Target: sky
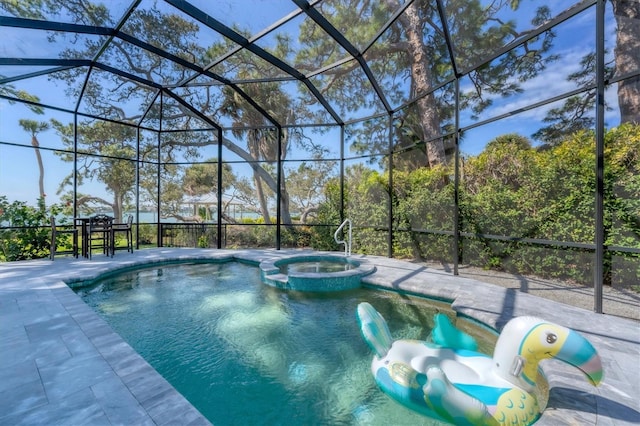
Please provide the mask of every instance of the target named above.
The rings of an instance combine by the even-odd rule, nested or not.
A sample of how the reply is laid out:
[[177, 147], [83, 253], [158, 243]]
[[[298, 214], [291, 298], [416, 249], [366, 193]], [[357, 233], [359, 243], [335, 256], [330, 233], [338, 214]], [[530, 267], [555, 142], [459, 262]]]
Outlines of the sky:
[[[559, 59], [550, 65], [546, 71], [533, 79], [520, 83], [524, 94], [505, 99], [495, 98], [493, 106], [479, 117], [480, 121], [503, 114], [573, 89], [572, 84], [566, 80], [566, 76], [578, 69], [580, 60], [585, 53], [593, 49], [593, 39], [583, 37], [586, 31], [579, 28], [593, 28], [592, 14], [588, 13], [575, 18], [558, 28], [559, 36], [554, 42]], [[33, 150], [0, 145], [0, 195], [6, 195], [9, 200], [24, 200], [34, 204], [38, 191], [38, 176], [36, 158]], [[461, 151], [467, 155], [475, 155], [482, 151], [487, 142], [499, 135], [507, 132], [516, 132], [528, 137], [538, 129], [543, 117], [550, 106], [524, 112], [488, 125], [467, 131], [461, 143]], [[35, 115], [21, 105], [9, 105], [6, 100], [0, 98], [0, 141], [19, 144], [29, 144], [30, 136], [16, 124], [22, 118], [29, 118], [39, 121], [47, 121], [53, 117], [65, 123], [74, 120], [69, 114], [48, 110], [45, 116]], [[70, 164], [61, 162], [49, 151], [43, 149], [47, 202], [57, 202], [57, 183], [70, 172]], [[45, 104], [60, 105], [60, 98], [63, 94], [64, 87], [53, 87], [47, 76], [21, 81], [16, 86], [32, 93], [37, 93]], [[0, 43], [0, 57], [7, 55], [7, 46], [13, 43], [20, 50], [28, 51], [28, 57], [56, 57], [55, 52], [42, 53], [26, 40], [17, 39], [17, 33], [10, 31], [5, 33], [3, 28], [4, 41]], [[280, 17], [281, 11], [290, 7], [289, 1], [279, 0], [277, 5], [266, 1], [265, 14], [259, 14], [261, 21], [257, 24], [267, 26], [274, 21], [271, 16]], [[606, 103], [614, 108], [614, 112], [606, 114], [607, 127], [618, 125], [616, 89], [612, 87], [606, 93]], [[37, 136], [42, 147], [62, 148], [59, 137], [51, 129]], [[104, 184], [97, 183], [82, 190], [104, 194]], [[475, 122], [469, 115], [462, 113], [460, 126], [464, 127]], [[339, 143], [339, 132], [333, 132], [328, 136], [324, 134], [323, 139], [334, 138]], [[206, 11], [209, 3], [204, 0], [193, 2]], [[609, 33], [606, 38], [610, 46], [616, 35]], [[35, 45], [45, 49], [51, 48], [42, 42]], [[0, 74], [6, 73], [8, 67], [0, 68]], [[461, 89], [467, 88], [463, 80]], [[253, 20], [256, 13], [247, 19]], [[235, 13], [230, 16], [241, 16]]]

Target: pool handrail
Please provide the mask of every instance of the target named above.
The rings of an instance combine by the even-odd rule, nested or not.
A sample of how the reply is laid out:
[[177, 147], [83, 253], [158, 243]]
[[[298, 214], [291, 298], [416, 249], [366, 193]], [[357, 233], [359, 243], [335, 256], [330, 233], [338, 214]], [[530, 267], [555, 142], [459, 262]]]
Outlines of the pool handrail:
[[[336, 243], [345, 245], [345, 256], [351, 256], [352, 232], [352, 221], [347, 218], [343, 222], [338, 228], [334, 234], [334, 239]], [[348, 237], [347, 241], [338, 239], [338, 235], [340, 232], [347, 224], [349, 225], [348, 232]]]

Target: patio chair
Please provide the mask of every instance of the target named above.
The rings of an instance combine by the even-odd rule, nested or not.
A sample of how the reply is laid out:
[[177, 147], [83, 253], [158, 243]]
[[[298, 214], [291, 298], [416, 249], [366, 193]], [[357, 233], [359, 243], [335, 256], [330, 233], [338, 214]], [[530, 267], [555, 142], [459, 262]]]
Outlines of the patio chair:
[[[70, 228], [65, 228], [57, 226], [55, 221], [55, 217], [51, 215], [50, 219], [51, 227], [51, 237], [50, 258], [53, 262], [55, 254], [72, 254], [76, 259], [78, 256], [78, 231], [76, 227]], [[72, 250], [58, 250], [58, 235], [71, 235], [72, 241]]]
[[92, 253], [95, 248], [101, 249], [103, 253], [112, 257], [114, 252], [113, 225], [113, 218], [103, 214], [93, 215], [89, 220], [89, 225], [87, 238], [89, 259], [92, 259]]
[[127, 252], [133, 253], [132, 231], [133, 215], [128, 215], [126, 223], [121, 223], [113, 224], [114, 242], [114, 248], [115, 246], [115, 235], [118, 233], [124, 233], [125, 235], [127, 247]]

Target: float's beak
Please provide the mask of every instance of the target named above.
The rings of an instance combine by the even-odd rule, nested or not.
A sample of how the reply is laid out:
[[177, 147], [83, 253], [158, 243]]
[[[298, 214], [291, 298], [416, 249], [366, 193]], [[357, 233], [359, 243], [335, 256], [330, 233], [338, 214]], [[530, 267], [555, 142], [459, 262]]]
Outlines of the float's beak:
[[554, 357], [559, 359], [581, 370], [587, 377], [592, 385], [597, 386], [602, 380], [603, 376], [603, 372], [601, 359], [597, 352], [590, 342], [577, 332], [570, 330], [566, 340], [560, 350]]

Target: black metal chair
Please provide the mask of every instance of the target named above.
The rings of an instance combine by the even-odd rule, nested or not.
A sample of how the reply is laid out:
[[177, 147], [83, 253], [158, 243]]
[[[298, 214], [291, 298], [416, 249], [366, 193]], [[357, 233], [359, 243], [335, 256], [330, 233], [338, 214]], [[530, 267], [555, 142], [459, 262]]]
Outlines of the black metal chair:
[[[133, 215], [128, 215], [126, 223], [121, 223], [113, 224], [113, 228], [114, 238], [119, 233], [124, 233], [125, 235], [127, 247], [127, 252], [133, 253], [132, 229], [133, 219]], [[114, 240], [114, 248], [115, 246], [115, 238]]]
[[89, 259], [92, 259], [92, 253], [95, 248], [101, 249], [103, 253], [112, 257], [114, 252], [113, 225], [113, 218], [103, 214], [98, 214], [90, 218], [87, 238]]
[[[76, 259], [78, 256], [78, 230], [75, 226], [71, 228], [66, 228], [61, 226], [57, 226], [55, 221], [55, 217], [51, 215], [50, 220], [52, 233], [51, 236], [50, 259], [53, 261], [56, 254], [72, 254]], [[72, 250], [58, 250], [58, 235], [71, 235], [72, 241]]]

